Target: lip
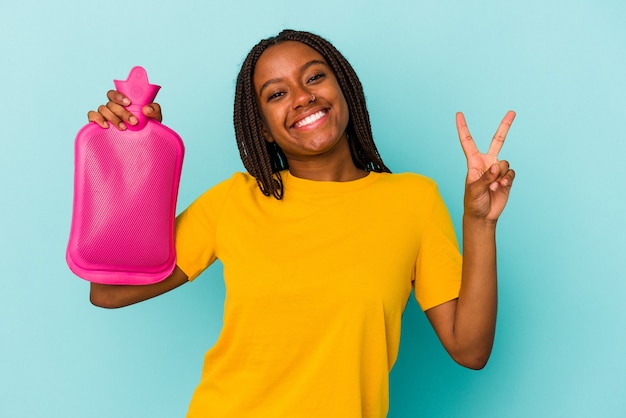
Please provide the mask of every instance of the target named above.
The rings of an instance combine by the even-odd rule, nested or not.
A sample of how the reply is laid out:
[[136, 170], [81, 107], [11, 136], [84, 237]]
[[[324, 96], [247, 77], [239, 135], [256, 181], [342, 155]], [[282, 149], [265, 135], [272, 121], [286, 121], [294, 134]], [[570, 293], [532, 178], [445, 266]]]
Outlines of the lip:
[[[298, 116], [295, 121], [291, 125], [291, 129], [306, 130], [313, 129], [320, 125], [325, 121], [328, 116], [329, 110], [328, 108], [318, 107], [320, 108], [313, 109]], [[302, 126], [296, 126], [300, 123], [306, 119], [321, 112], [324, 113], [318, 119], [306, 125]]]

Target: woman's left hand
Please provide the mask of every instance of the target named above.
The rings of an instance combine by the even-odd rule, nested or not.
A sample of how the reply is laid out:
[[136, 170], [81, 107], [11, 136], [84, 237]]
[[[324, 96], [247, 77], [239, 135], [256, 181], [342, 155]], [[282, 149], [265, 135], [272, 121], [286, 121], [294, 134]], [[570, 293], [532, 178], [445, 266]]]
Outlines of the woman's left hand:
[[515, 117], [515, 112], [509, 110], [503, 119], [493, 138], [487, 153], [480, 153], [469, 131], [463, 114], [459, 112], [456, 116], [456, 123], [460, 141], [467, 160], [468, 169], [464, 202], [465, 215], [484, 220], [496, 222], [506, 205], [511, 187], [516, 173], [509, 168], [509, 162], [498, 160], [498, 154], [504, 143], [506, 136]]

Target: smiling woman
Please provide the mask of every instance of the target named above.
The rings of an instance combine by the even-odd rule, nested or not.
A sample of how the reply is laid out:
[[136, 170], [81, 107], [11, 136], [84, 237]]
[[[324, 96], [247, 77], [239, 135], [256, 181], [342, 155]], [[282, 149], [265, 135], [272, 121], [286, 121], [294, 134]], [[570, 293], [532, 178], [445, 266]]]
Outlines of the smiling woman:
[[297, 177], [329, 181], [343, 181], [354, 180], [366, 175], [365, 171], [356, 167], [351, 157], [346, 132], [349, 119], [349, 110], [341, 89], [333, 72], [320, 54], [308, 46], [298, 42], [288, 41], [268, 48], [258, 60], [254, 76], [254, 82], [265, 131], [265, 139], [270, 142], [276, 142], [285, 155], [289, 164], [290, 172]]
[[[267, 75], [265, 80], [260, 80], [257, 74], [259, 70], [258, 62], [268, 53], [281, 58], [282, 54], [271, 52], [272, 47], [284, 46], [293, 48], [310, 56], [310, 60], [300, 61], [300, 71], [305, 71], [307, 66], [316, 67], [322, 70], [320, 74], [312, 72], [310, 76], [313, 80], [298, 80], [302, 84], [313, 82], [323, 73], [322, 79], [330, 77], [338, 84], [340, 90], [337, 94], [342, 95], [347, 105], [348, 121], [345, 131], [352, 161], [357, 169], [376, 172], [390, 172], [382, 160], [374, 142], [364, 95], [361, 83], [353, 68], [341, 53], [328, 41], [314, 34], [300, 31], [285, 30], [276, 36], [261, 41], [253, 47], [244, 62], [237, 79], [234, 112], [235, 130], [240, 153], [246, 169], [256, 178], [263, 193], [280, 198], [284, 192], [280, 172], [290, 168], [290, 162], [276, 142], [263, 140], [269, 137], [264, 115], [260, 111], [266, 100], [261, 100], [260, 94], [265, 85], [272, 84], [285, 75], [280, 76], [280, 68], [275, 68], [276, 74]], [[313, 92], [307, 99], [317, 98]], [[282, 57], [283, 61], [290, 61], [288, 56]], [[278, 95], [285, 94], [279, 91]]]
[[[92, 303], [109, 307], [125, 306], [163, 293], [196, 278], [217, 259], [222, 261], [227, 292], [221, 336], [206, 355], [201, 380], [193, 396], [187, 417], [385, 417], [389, 405], [388, 376], [398, 354], [402, 314], [412, 290], [448, 353], [460, 364], [473, 369], [483, 368], [490, 354], [494, 336], [497, 298], [496, 285], [495, 224], [506, 204], [514, 175], [507, 162], [496, 159], [515, 114], [507, 113], [486, 155], [478, 152], [462, 115], [457, 115], [457, 129], [468, 163], [463, 230], [464, 258], [460, 254], [452, 223], [434, 181], [417, 174], [391, 174], [380, 158], [373, 140], [362, 87], [350, 64], [328, 41], [308, 32], [284, 31], [276, 37], [259, 42], [248, 55], [238, 76], [234, 112], [235, 131], [246, 173], [238, 173], [206, 191], [176, 219], [176, 270], [160, 284], [144, 286], [111, 286], [92, 284]], [[89, 119], [103, 126], [135, 123], [126, 109], [130, 101], [118, 92], [109, 92], [110, 103], [89, 114]], [[160, 106], [153, 104], [144, 107], [145, 115], [161, 119]]]

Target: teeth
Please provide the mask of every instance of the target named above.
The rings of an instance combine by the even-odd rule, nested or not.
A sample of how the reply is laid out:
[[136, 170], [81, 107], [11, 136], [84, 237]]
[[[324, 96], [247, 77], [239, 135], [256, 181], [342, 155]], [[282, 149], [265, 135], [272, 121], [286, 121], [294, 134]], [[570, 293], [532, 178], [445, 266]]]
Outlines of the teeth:
[[300, 128], [313, 123], [321, 118], [325, 115], [325, 111], [320, 111], [313, 114], [311, 115], [302, 120], [297, 122], [294, 127]]

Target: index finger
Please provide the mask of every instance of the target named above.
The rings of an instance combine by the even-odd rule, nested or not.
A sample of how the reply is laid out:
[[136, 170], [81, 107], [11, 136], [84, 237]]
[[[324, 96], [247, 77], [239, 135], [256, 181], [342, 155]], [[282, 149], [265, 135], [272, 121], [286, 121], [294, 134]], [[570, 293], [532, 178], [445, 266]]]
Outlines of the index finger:
[[460, 142], [466, 157], [470, 158], [469, 157], [479, 152], [475, 143], [470, 133], [465, 119], [463, 113], [457, 111], [456, 118], [456, 125]]
[[131, 101], [123, 94], [118, 91], [114, 90], [109, 90], [107, 93], [107, 97], [110, 101], [125, 107], [131, 104]]
[[517, 114], [513, 111], [508, 111], [504, 117], [495, 134], [489, 147], [488, 154], [492, 156], [497, 159], [498, 154], [501, 149], [503, 145], [511, 125]]

